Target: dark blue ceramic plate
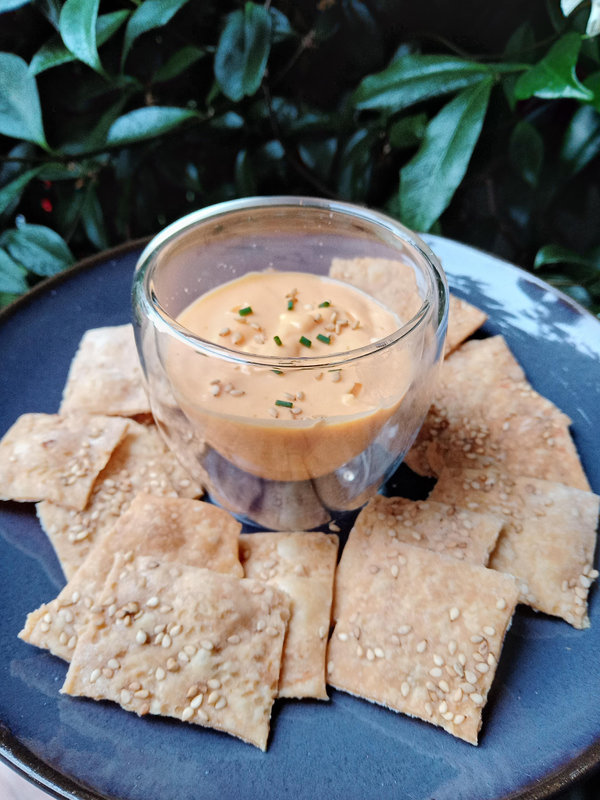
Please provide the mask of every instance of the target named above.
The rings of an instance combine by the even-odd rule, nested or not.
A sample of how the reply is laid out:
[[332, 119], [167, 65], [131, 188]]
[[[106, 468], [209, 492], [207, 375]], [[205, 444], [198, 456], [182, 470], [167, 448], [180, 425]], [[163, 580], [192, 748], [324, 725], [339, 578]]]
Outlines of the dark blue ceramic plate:
[[[231, 737], [165, 719], [140, 719], [113, 705], [59, 695], [66, 669], [63, 662], [18, 640], [17, 635], [28, 612], [57, 594], [62, 582], [59, 566], [30, 505], [0, 504], [0, 752], [8, 762], [59, 797], [131, 800], [188, 800], [270, 798], [367, 800], [371, 798], [409, 800], [494, 800], [501, 798], [542, 800], [600, 763], [600, 591], [591, 593], [591, 631], [576, 631], [565, 623], [519, 608], [509, 633], [485, 715], [480, 747], [474, 748], [433, 727], [336, 691], [329, 703], [280, 701], [275, 706], [269, 749], [266, 754]], [[594, 490], [600, 492], [600, 456], [597, 433], [600, 427], [600, 323], [553, 289], [506, 263], [448, 240], [428, 237], [447, 271], [452, 289], [485, 309], [491, 316], [484, 333], [503, 333], [536, 388], [567, 412], [573, 420], [573, 433]], [[0, 318], [1, 387], [0, 434], [24, 411], [56, 411], [69, 365], [83, 331], [91, 327], [124, 323], [130, 319], [129, 296], [132, 273], [140, 248], [131, 246], [87, 262], [32, 292]]]

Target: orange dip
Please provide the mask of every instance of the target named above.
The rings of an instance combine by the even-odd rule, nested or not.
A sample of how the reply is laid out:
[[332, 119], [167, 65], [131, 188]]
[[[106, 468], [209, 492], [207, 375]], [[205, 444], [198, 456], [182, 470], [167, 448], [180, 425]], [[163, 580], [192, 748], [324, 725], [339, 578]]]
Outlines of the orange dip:
[[[202, 295], [179, 315], [178, 322], [197, 336], [223, 346], [243, 357], [238, 361], [202, 354], [174, 341], [169, 350], [166, 367], [179, 405], [194, 425], [199, 437], [240, 468], [263, 478], [278, 480], [304, 480], [325, 475], [358, 455], [369, 445], [401, 401], [412, 379], [412, 357], [400, 347], [383, 348], [377, 353], [319, 367], [302, 365], [304, 356], [326, 359], [375, 343], [394, 333], [403, 324], [396, 315], [365, 293], [341, 281], [301, 272], [268, 271], [252, 272]], [[294, 360], [294, 366], [274, 363], [272, 367], [243, 363], [265, 357]]]

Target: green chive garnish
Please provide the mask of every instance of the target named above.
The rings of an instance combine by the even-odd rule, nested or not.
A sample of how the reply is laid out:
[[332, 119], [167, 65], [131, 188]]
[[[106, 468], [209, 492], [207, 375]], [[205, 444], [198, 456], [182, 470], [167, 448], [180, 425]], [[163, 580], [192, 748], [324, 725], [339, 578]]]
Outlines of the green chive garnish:
[[279, 336], [277, 335], [276, 334], [273, 338], [275, 342], [278, 346], [282, 346], [282, 342]]
[[322, 334], [317, 334], [317, 339], [324, 343], [329, 344], [331, 343], [331, 339], [330, 336], [326, 336]]
[[292, 299], [288, 300], [287, 307], [288, 310], [293, 310], [294, 308], [294, 301], [295, 300]]
[[272, 369], [271, 372], [272, 370], [275, 374], [280, 375], [284, 374], [282, 370], [276, 369]]
[[276, 400], [275, 403], [276, 406], [291, 408], [293, 407], [293, 402], [288, 401], [284, 400]]
[[251, 306], [247, 306], [243, 308], [241, 308], [238, 312], [240, 316], [246, 316], [252, 313], [253, 313], [252, 310]]
[[321, 308], [325, 308], [330, 306], [331, 305], [329, 301], [324, 301], [318, 305]]
[[301, 336], [299, 340], [300, 343], [305, 346], [309, 348], [310, 348], [312, 343], [311, 340], [304, 336]]

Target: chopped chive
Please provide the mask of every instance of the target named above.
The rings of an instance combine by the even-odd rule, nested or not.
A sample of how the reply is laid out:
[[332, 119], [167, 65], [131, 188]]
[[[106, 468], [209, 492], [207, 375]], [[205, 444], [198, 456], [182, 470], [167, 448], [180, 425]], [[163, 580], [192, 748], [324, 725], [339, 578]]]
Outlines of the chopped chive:
[[293, 407], [293, 402], [288, 401], [284, 400], [276, 400], [275, 403], [276, 406], [291, 408]]
[[317, 334], [316, 338], [320, 341], [324, 343], [329, 344], [331, 343], [331, 338], [332, 337], [321, 334]]
[[278, 375], [280, 375], [284, 374], [282, 370], [276, 369], [272, 369], [271, 371]]
[[312, 343], [311, 340], [304, 336], [301, 336], [299, 340], [300, 343], [305, 346], [309, 348], [310, 348]]
[[294, 301], [293, 299], [289, 299], [287, 303], [287, 309], [289, 310], [293, 310], [294, 308]]
[[246, 316], [253, 313], [251, 306], [246, 306], [246, 307], [239, 309], [239, 311], [238, 312], [240, 316]]
[[282, 346], [282, 342], [279, 336], [277, 335], [276, 334], [273, 338], [275, 342], [278, 346]]
[[328, 301], [324, 301], [318, 305], [321, 308], [325, 308], [330, 306], [332, 304]]

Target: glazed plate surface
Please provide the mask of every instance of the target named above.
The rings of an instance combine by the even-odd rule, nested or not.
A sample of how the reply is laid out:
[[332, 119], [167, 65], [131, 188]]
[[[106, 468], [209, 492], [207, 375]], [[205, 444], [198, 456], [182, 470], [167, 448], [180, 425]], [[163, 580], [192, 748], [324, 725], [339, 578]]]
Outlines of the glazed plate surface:
[[[600, 763], [600, 592], [596, 586], [590, 594], [591, 629], [583, 632], [519, 606], [507, 638], [484, 718], [479, 748], [473, 747], [429, 725], [333, 690], [329, 702], [277, 701], [267, 754], [228, 736], [168, 719], [141, 719], [111, 704], [62, 696], [59, 692], [66, 670], [64, 662], [17, 639], [27, 613], [57, 594], [63, 583], [60, 567], [30, 505], [0, 503], [0, 581], [3, 611], [0, 617], [0, 756], [56, 796], [84, 800], [188, 800], [272, 798], [360, 800], [398, 798], [405, 800], [542, 800]], [[461, 244], [433, 236], [425, 238], [441, 260], [452, 290], [490, 314], [482, 334], [503, 334], [534, 387], [564, 410], [573, 420], [573, 435], [594, 492], [600, 493], [600, 322], [549, 286], [513, 266]], [[85, 329], [129, 322], [131, 278], [141, 246], [129, 246], [92, 259], [41, 286], [0, 316], [1, 377], [0, 436], [23, 412], [56, 412], [72, 356]], [[401, 489], [405, 474], [400, 470], [391, 490]]]

